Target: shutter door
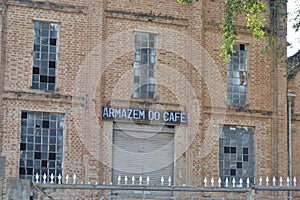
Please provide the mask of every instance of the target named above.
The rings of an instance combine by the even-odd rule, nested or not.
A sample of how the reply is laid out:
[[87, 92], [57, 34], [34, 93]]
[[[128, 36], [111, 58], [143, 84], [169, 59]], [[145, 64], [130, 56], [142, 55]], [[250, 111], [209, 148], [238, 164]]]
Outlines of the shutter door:
[[174, 127], [158, 126], [142, 125], [118, 123], [114, 124], [113, 141], [113, 183], [117, 183], [119, 174], [122, 178], [121, 184], [124, 184], [124, 180], [125, 174], [128, 178], [128, 184], [132, 184], [132, 176], [135, 176], [135, 184], [139, 184], [139, 177], [142, 176], [144, 186], [146, 183], [146, 177], [149, 176], [150, 180], [150, 185], [161, 185], [161, 177], [164, 176], [165, 184], [168, 184], [168, 178], [170, 175], [173, 181], [174, 167]]

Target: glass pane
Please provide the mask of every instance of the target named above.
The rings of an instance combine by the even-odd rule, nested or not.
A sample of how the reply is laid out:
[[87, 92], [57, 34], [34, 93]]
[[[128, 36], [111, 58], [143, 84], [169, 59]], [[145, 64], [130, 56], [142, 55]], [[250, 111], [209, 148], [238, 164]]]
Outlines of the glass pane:
[[240, 85], [240, 79], [236, 78], [233, 78], [232, 80], [234, 85]]
[[233, 71], [232, 73], [233, 77], [238, 78], [240, 77], [240, 72], [238, 71]]
[[151, 41], [155, 41], [155, 35], [153, 34], [149, 34], [149, 40]]
[[41, 51], [44, 52], [48, 52], [48, 46], [42, 45], [41, 47]]
[[148, 34], [141, 34], [140, 36], [141, 40], [147, 41], [149, 38]]
[[44, 77], [48, 74], [48, 69], [46, 68], [41, 68], [40, 70], [40, 74], [42, 75], [46, 75], [45, 76], [41, 76], [41, 80], [39, 81], [43, 82], [47, 82], [47, 78]]
[[54, 84], [49, 84], [48, 86], [48, 90], [53, 91], [57, 90], [56, 89], [56, 85]]
[[34, 40], [34, 44], [40, 45], [38, 44], [42, 43], [40, 41], [40, 37], [35, 37]]
[[53, 60], [55, 61], [56, 59], [56, 54], [50, 54], [50, 58], [48, 59]]
[[136, 56], [135, 54], [135, 60], [136, 62], [140, 62], [141, 60], [141, 55], [137, 54]]
[[44, 37], [41, 37], [41, 44], [46, 45], [50, 44], [49, 43], [49, 39]]
[[48, 53], [41, 53], [41, 59], [44, 60], [48, 60], [49, 58], [49, 57]]
[[41, 28], [44, 29], [49, 29], [49, 25], [51, 25], [47, 22], [41, 22]]
[[39, 83], [33, 83], [32, 85], [32, 89], [39, 89]]
[[38, 52], [34, 52], [33, 56], [35, 60], [36, 59], [40, 59], [40, 53]]
[[55, 31], [51, 31], [50, 33], [50, 37], [53, 38], [57, 38], [57, 32]]
[[56, 69], [54, 69], [50, 68], [49, 71], [49, 75], [51, 76], [55, 76], [56, 74]]
[[57, 47], [55, 46], [50, 46], [50, 52], [52, 53], [56, 53], [57, 51]]
[[150, 49], [151, 48], [155, 48], [155, 41], [150, 41], [149, 44]]

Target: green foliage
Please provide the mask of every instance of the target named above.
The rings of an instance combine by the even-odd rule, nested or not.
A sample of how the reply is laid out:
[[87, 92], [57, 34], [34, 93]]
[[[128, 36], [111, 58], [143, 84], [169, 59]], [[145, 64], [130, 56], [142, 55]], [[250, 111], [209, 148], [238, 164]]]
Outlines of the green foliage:
[[[221, 25], [221, 29], [223, 33], [223, 37], [224, 41], [221, 47], [221, 54], [224, 58], [225, 62], [228, 62], [230, 58], [229, 52], [233, 52], [233, 45], [235, 42], [237, 34], [236, 25], [234, 25], [234, 21], [238, 19], [242, 14], [246, 17], [246, 26], [251, 30], [254, 37], [257, 38], [263, 38], [265, 35], [263, 28], [264, 26], [265, 18], [261, 15], [266, 9], [266, 5], [258, 0], [225, 0], [225, 6], [223, 20], [223, 24]], [[192, 3], [192, 0], [177, 0], [179, 3], [187, 5]]]
[[[224, 58], [225, 62], [228, 62], [230, 59], [230, 52], [234, 52], [233, 47], [236, 40], [237, 32], [237, 28], [235, 22], [241, 17], [245, 17], [246, 25], [247, 28], [250, 29], [254, 37], [260, 39], [265, 37], [265, 33], [263, 29], [266, 18], [262, 15], [266, 10], [266, 5], [259, 0], [225, 0], [225, 7], [223, 15], [223, 22], [220, 26], [223, 34], [222, 35], [224, 41], [221, 47], [221, 54]], [[277, 17], [280, 14], [282, 6], [286, 4], [288, 0], [270, 0], [271, 10]], [[300, 31], [300, 8], [298, 8], [296, 16], [293, 21], [294, 21], [293, 27], [296, 31]], [[180, 4], [187, 5], [192, 4], [194, 0], [177, 0]], [[273, 41], [273, 35], [267, 39], [267, 44], [272, 45]], [[273, 24], [275, 32], [277, 28], [275, 24]], [[268, 47], [266, 44], [266, 51]]]
[[300, 30], [300, 9], [299, 9], [297, 14], [295, 18], [294, 17], [294, 22], [295, 22], [293, 26], [293, 27], [296, 31], [296, 32]]
[[192, 3], [193, 0], [177, 0], [177, 2], [184, 5], [188, 5]]
[[237, 36], [236, 27], [233, 23], [236, 20], [243, 14], [246, 16], [246, 27], [250, 29], [252, 33], [255, 38], [264, 38], [265, 34], [264, 29], [263, 31], [265, 19], [261, 14], [266, 11], [266, 5], [258, 0], [226, 0], [223, 19], [223, 24], [221, 25], [221, 29], [223, 33], [224, 42], [221, 47], [221, 54], [224, 58], [225, 62], [228, 62], [230, 58], [229, 52], [234, 52], [233, 47], [233, 43], [234, 45]]

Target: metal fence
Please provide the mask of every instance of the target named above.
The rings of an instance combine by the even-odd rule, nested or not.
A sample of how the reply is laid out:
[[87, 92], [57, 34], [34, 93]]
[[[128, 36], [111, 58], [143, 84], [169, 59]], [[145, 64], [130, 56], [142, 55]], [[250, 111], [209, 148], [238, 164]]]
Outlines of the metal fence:
[[256, 199], [263, 200], [277, 199], [275, 200], [291, 199], [300, 200], [300, 186], [297, 186], [297, 178], [270, 177], [260, 177], [256, 184], [251, 184], [247, 178], [244, 184], [242, 179], [238, 180], [225, 178], [223, 182], [221, 178], [203, 178], [203, 184], [199, 186], [174, 185], [171, 177], [161, 177], [160, 185], [151, 185], [151, 177], [135, 177], [119, 176], [117, 180], [108, 184], [103, 183], [91, 182], [85, 183], [78, 181], [76, 174], [71, 176], [67, 175], [63, 178], [60, 174], [56, 179], [53, 175], [48, 176], [44, 174], [43, 176], [36, 174], [33, 181], [34, 194], [33, 199], [96, 199], [100, 200], [109, 199], [107, 200], [116, 199], [181, 199], [194, 200], [198, 199], [209, 200], [229, 200], [242, 199], [252, 200]]

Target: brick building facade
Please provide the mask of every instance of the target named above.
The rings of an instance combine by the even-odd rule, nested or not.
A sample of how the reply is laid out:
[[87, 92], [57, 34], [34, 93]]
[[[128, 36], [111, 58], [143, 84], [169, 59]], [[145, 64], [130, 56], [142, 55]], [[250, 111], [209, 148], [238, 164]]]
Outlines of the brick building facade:
[[[0, 72], [1, 108], [0, 155], [6, 158], [5, 179], [18, 178], [32, 180], [35, 173], [61, 175], [76, 173], [82, 182], [116, 183], [119, 176], [151, 177], [153, 184], [160, 184], [160, 176], [171, 177], [174, 185], [184, 185], [195, 186], [203, 184], [203, 177], [248, 178], [253, 185], [256, 177], [288, 175], [287, 132], [287, 111], [285, 65], [271, 51], [262, 55], [261, 52], [266, 45], [263, 41], [254, 39], [249, 31], [244, 28], [243, 21], [236, 22], [239, 26], [237, 42], [231, 63], [225, 64], [219, 55], [222, 38], [219, 26], [222, 22], [223, 1], [196, 1], [190, 6], [179, 5], [175, 0], [162, 1], [106, 0], [85, 1], [81, 0], [72, 2], [63, 0], [39, 1], [8, 0], [1, 2], [1, 65]], [[272, 30], [273, 17], [267, 12], [266, 29]]]

